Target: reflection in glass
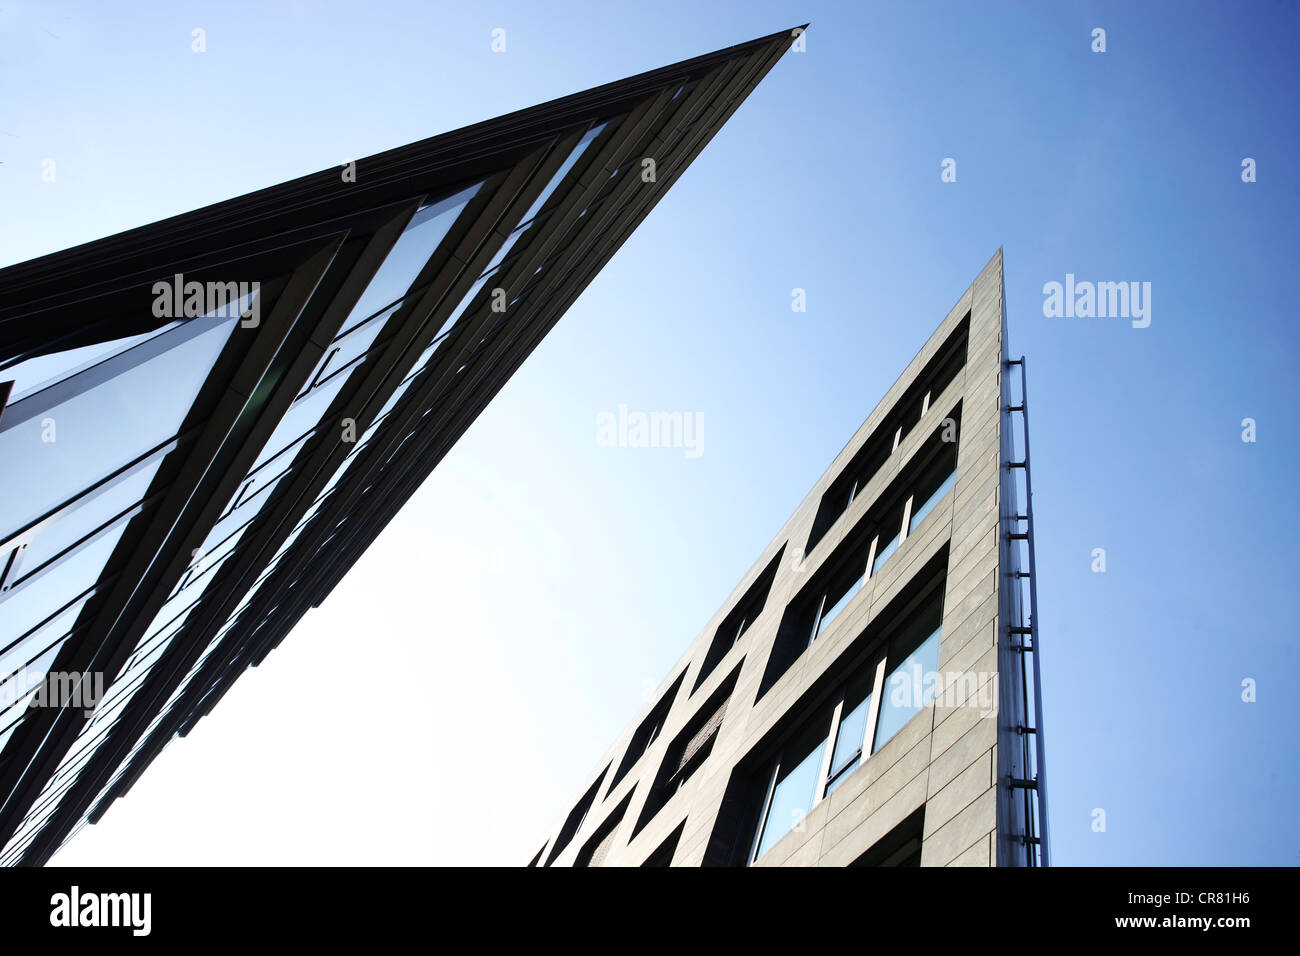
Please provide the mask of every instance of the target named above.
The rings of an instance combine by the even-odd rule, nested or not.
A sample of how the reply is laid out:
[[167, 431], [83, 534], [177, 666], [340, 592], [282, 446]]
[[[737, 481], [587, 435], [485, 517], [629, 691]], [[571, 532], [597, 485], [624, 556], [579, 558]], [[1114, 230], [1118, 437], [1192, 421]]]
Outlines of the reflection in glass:
[[831, 765], [831, 782], [827, 789], [828, 794], [847, 778], [860, 763], [864, 745], [872, 698], [869, 693], [866, 698], [841, 718]]
[[428, 260], [445, 237], [461, 211], [482, 186], [481, 181], [445, 199], [426, 206], [416, 212], [365, 289], [343, 326], [344, 334], [376, 313], [405, 296]]
[[811, 637], [810, 642], [820, 636], [861, 589], [865, 577], [858, 577], [832, 607], [823, 611], [818, 620], [817, 627]]
[[212, 327], [178, 345], [41, 413], [7, 427], [0, 420], [0, 461], [22, 462], [24, 466], [7, 472], [5, 494], [0, 499], [0, 538], [6, 537], [135, 458], [175, 435], [238, 319], [219, 321], [196, 318], [195, 323], [212, 323]]
[[823, 738], [813, 750], [787, 770], [784, 764], [778, 773], [767, 814], [762, 826], [762, 833], [756, 853], [756, 859], [764, 854], [805, 817], [812, 807], [820, 780], [822, 760], [826, 742]]
[[871, 573], [874, 575], [888, 560], [894, 553], [897, 549], [899, 544], [899, 535], [896, 533], [890, 541], [879, 548], [872, 565]]
[[909, 522], [909, 534], [915, 529], [943, 498], [954, 485], [956, 476], [955, 470], [948, 476], [934, 493], [913, 513]]
[[873, 751], [878, 750], [915, 715], [935, 697], [939, 662], [940, 629], [936, 629], [917, 649], [892, 669], [885, 680]]

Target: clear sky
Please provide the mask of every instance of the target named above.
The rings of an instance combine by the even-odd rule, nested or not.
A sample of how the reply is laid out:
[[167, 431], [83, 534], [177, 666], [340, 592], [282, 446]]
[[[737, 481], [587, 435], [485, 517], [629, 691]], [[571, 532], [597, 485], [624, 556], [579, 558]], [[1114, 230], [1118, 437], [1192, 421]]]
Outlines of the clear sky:
[[[526, 863], [596, 770], [598, 761], [991, 255], [1004, 247], [1011, 350], [1028, 355], [1053, 850], [1058, 864], [1295, 864], [1299, 859], [1295, 617], [1296, 445], [1294, 278], [1300, 201], [1294, 43], [1300, 17], [1289, 3], [450, 3], [5, 3], [0, 14], [0, 265], [18, 262], [582, 89], [811, 20], [805, 54], [787, 54], [560, 323], [335, 592], [185, 740], [171, 745], [125, 799], [63, 849], [56, 864]], [[1078, 280], [1151, 282], [1151, 322], [1043, 316], [1043, 284]], [[702, 454], [598, 445], [596, 417], [619, 407], [702, 414]], [[807, 290], [807, 312], [790, 310], [794, 287]], [[1242, 182], [1243, 158], [1257, 161], [1257, 182]], [[1093, 28], [1106, 30], [1106, 52], [1091, 52]], [[940, 182], [944, 159], [955, 159], [957, 182]], [[496, 27], [506, 29], [506, 53], [489, 49]], [[1256, 420], [1257, 441], [1242, 442], [1242, 419]], [[1107, 572], [1093, 573], [1093, 548], [1105, 548]], [[206, 31], [206, 53], [192, 52], [192, 29]], [[1094, 808], [1106, 810], [1106, 832], [1092, 831]], [[1244, 679], [1256, 681], [1256, 702], [1242, 701]]]

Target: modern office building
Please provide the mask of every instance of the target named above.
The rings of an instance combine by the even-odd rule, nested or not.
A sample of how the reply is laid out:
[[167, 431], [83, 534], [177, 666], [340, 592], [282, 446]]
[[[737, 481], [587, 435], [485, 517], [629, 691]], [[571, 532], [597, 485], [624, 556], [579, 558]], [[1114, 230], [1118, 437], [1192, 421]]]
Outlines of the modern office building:
[[1024, 361], [1008, 358], [1001, 251], [990, 261], [699, 635], [635, 722], [602, 760], [530, 865], [1015, 866], [1048, 863], [1034, 592]]
[[248, 667], [257, 665], [324, 598], [593, 278], [793, 42], [795, 29], [626, 79], [0, 271], [0, 864], [43, 864], [81, 824], [98, 820], [173, 738], [185, 735]]

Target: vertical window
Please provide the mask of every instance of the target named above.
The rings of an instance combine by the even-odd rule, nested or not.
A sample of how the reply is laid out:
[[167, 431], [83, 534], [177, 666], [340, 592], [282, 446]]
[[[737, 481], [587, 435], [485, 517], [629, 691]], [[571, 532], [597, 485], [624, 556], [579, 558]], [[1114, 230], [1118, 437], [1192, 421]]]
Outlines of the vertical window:
[[936, 628], [921, 644], [888, 673], [882, 693], [882, 703], [876, 730], [873, 752], [879, 749], [928, 703], [934, 698], [939, 661], [940, 629]]
[[767, 807], [757, 837], [754, 855], [755, 860], [762, 856], [805, 817], [816, 801], [826, 741], [823, 737], [802, 748], [793, 749], [779, 761], [774, 769]]
[[909, 524], [909, 534], [916, 528], [952, 488], [955, 483], [956, 477], [955, 472], [950, 472], [940, 485], [911, 516]]
[[872, 575], [876, 574], [894, 553], [898, 547], [900, 539], [899, 533], [895, 532], [892, 538], [887, 542], [878, 546], [872, 565], [871, 572]]
[[860, 765], [864, 749], [873, 699], [871, 682], [875, 672], [873, 668], [866, 672], [852, 685], [841, 706], [826, 790], [828, 796]]

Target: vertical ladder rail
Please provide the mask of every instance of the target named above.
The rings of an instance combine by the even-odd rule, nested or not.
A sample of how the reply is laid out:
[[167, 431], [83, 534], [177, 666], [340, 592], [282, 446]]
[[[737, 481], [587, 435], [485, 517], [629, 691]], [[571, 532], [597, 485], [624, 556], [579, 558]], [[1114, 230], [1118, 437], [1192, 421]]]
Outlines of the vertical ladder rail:
[[[1044, 722], [1042, 704], [1038, 609], [1036, 585], [1036, 564], [1030, 457], [1026, 363], [1022, 355], [1018, 360], [1010, 360], [1007, 364], [1020, 366], [1021, 392], [1019, 406], [1010, 406], [1008, 411], [1021, 413], [1023, 428], [1023, 465], [1026, 501], [1024, 506], [1025, 538], [1027, 544], [1030, 615], [1028, 627], [1032, 660], [1034, 710], [1035, 765], [1034, 786], [1037, 810], [1039, 860], [1041, 865], [1049, 866], [1049, 852]], [[1024, 656], [1022, 652], [1022, 669]]]

